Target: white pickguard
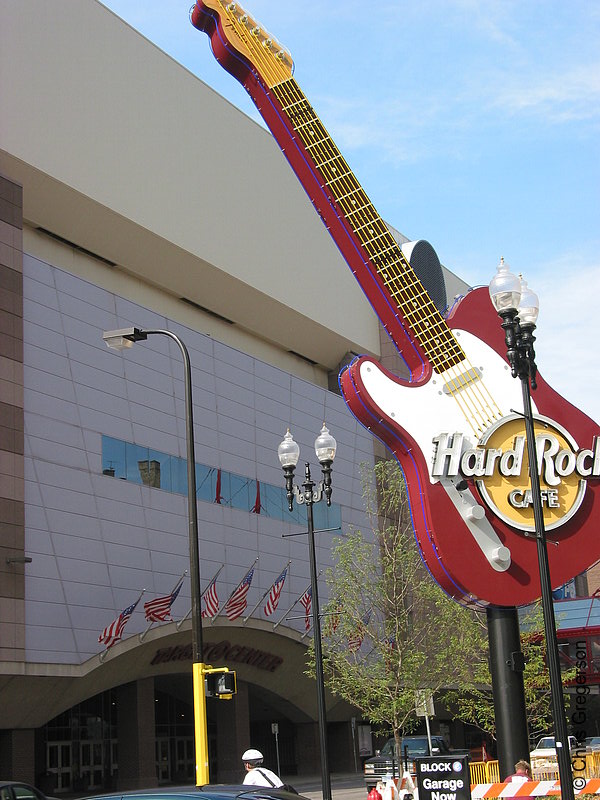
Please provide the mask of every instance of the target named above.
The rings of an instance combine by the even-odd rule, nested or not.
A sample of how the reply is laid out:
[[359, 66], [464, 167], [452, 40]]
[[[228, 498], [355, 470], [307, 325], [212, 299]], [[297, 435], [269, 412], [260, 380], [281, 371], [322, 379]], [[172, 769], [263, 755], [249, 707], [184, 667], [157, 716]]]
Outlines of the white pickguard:
[[[399, 384], [387, 377], [376, 362], [366, 360], [361, 364], [360, 376], [370, 398], [387, 418], [408, 430], [425, 457], [432, 483], [438, 480], [431, 476], [434, 449], [433, 438], [443, 432], [462, 432], [472, 448], [477, 444], [477, 437], [454, 396], [444, 390], [445, 384], [444, 376], [434, 372], [426, 384], [415, 386]], [[508, 365], [497, 353], [484, 342], [469, 332], [453, 330], [471, 366], [480, 372], [482, 380], [500, 410], [501, 417], [507, 415], [513, 410], [522, 412], [523, 408], [520, 382], [513, 379]]]
[[[485, 516], [483, 509], [468, 488], [457, 488], [458, 480], [447, 478], [438, 479], [431, 475], [434, 452], [434, 438], [443, 432], [459, 432], [464, 434], [470, 448], [476, 446], [478, 437], [462, 409], [464, 405], [458, 402], [455, 395], [447, 391], [445, 375], [434, 372], [427, 383], [416, 387], [396, 383], [384, 373], [376, 362], [365, 360], [360, 367], [360, 377], [370, 398], [385, 417], [403, 427], [403, 421], [410, 421], [410, 433], [425, 457], [431, 482], [440, 482], [471, 533], [475, 542], [485, 555], [491, 567], [497, 571], [505, 571], [511, 564], [510, 553], [500, 540]], [[469, 332], [453, 330], [469, 362], [465, 368], [475, 370], [500, 411], [500, 416], [508, 415], [511, 411], [523, 411], [521, 383], [512, 379], [509, 366], [492, 348]]]

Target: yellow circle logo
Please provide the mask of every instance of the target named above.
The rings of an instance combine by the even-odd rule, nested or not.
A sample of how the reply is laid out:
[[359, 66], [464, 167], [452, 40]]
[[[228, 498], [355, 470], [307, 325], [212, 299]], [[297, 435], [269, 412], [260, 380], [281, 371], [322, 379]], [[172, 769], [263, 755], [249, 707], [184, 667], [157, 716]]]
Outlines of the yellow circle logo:
[[[462, 470], [464, 475], [474, 477], [481, 496], [492, 512], [508, 524], [524, 531], [535, 531], [533, 504], [529, 472], [529, 463], [524, 418], [514, 414], [500, 420], [485, 433], [471, 457], [463, 458]], [[577, 446], [569, 433], [550, 419], [538, 416], [534, 420], [534, 425], [542, 507], [546, 531], [561, 526], [576, 513], [584, 497], [586, 485], [585, 476], [592, 474], [595, 460], [593, 450], [577, 450]]]

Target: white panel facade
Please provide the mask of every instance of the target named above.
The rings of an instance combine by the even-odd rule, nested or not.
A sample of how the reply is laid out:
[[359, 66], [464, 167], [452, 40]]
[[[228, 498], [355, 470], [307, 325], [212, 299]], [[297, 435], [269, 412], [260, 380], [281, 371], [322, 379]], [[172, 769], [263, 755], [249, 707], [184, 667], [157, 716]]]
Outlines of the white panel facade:
[[[228, 506], [225, 488], [222, 502], [198, 501], [202, 585], [225, 563], [217, 584], [222, 604], [258, 556], [259, 560], [247, 602], [250, 611], [291, 558], [291, 569], [274, 622], [290, 608], [309, 583], [308, 548], [306, 536], [282, 536], [304, 530], [297, 524], [250, 511], [255, 503], [255, 480], [263, 493], [284, 487], [276, 449], [289, 425], [302, 450], [296, 480], [302, 482], [305, 458], [311, 462], [314, 480], [322, 476], [312, 445], [324, 419], [339, 443], [333, 470], [333, 503], [341, 506], [342, 527], [365, 524], [358, 469], [360, 462], [373, 463], [373, 438], [352, 418], [341, 397], [176, 323], [32, 256], [24, 257], [26, 553], [33, 559], [26, 572], [26, 649], [29, 662], [80, 664], [104, 649], [97, 641], [100, 631], [145, 589], [144, 601], [169, 592], [189, 564], [187, 495], [103, 475], [102, 436], [106, 436], [185, 459], [184, 369], [179, 349], [168, 337], [155, 335], [121, 354], [107, 349], [101, 337], [104, 330], [133, 326], [174, 331], [184, 341], [190, 353], [194, 390], [194, 426], [197, 462], [249, 480], [229, 490], [244, 493], [247, 510]], [[330, 566], [333, 532], [317, 534], [318, 569]], [[187, 578], [173, 608], [174, 619], [183, 617], [190, 608], [190, 586]], [[125, 637], [142, 632], [146, 627], [141, 602], [126, 628]], [[289, 625], [303, 631], [304, 619], [294, 619]], [[327, 595], [322, 575], [323, 601]]]

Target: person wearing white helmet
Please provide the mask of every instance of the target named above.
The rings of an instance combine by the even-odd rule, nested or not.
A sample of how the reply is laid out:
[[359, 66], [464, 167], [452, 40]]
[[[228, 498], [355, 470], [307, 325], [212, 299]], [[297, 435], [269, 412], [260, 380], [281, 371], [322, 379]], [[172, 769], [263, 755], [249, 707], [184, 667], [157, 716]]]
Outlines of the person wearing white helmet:
[[260, 751], [251, 748], [245, 751], [242, 755], [242, 760], [246, 773], [243, 783], [248, 785], [269, 786], [276, 788], [284, 786], [282, 780], [272, 771], [262, 766], [263, 760], [263, 756]]

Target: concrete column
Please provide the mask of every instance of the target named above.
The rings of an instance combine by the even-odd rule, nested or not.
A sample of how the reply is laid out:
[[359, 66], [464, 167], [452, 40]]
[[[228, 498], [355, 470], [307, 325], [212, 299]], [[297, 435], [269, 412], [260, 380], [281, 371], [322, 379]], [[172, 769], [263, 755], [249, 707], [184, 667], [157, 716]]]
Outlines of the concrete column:
[[[0, 526], [2, 534], [0, 542], [0, 660], [18, 662], [25, 661], [25, 623], [24, 606], [25, 576], [24, 499], [24, 412], [23, 353], [23, 197], [22, 186], [0, 174]], [[10, 563], [6, 559], [22, 559]]]
[[118, 788], [122, 790], [157, 786], [155, 755], [155, 711], [154, 682], [153, 678], [146, 678], [120, 687], [117, 691], [117, 728], [119, 768], [118, 775]]
[[330, 768], [332, 773], [339, 773], [360, 772], [360, 762], [354, 751], [354, 740], [352, 736], [352, 728], [350, 722], [345, 722], [328, 723], [328, 741]]
[[[35, 767], [35, 731], [31, 729], [16, 729], [2, 732], [0, 736], [0, 775], [9, 776], [13, 780], [20, 781], [34, 785], [38, 785]], [[45, 770], [45, 764], [39, 764], [38, 769], [42, 774]]]
[[217, 750], [218, 772], [217, 776], [210, 775], [211, 782], [228, 783], [237, 783], [243, 780], [244, 773], [241, 757], [243, 751], [251, 746], [250, 735], [248, 688], [247, 683], [239, 681], [237, 687], [237, 693], [231, 701], [215, 700], [208, 701], [216, 706], [217, 734]]
[[320, 774], [320, 755], [319, 732], [317, 721], [297, 726], [296, 751], [296, 757], [299, 775], [316, 775]]

